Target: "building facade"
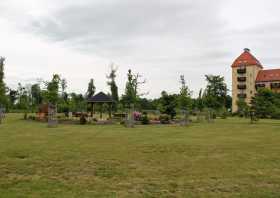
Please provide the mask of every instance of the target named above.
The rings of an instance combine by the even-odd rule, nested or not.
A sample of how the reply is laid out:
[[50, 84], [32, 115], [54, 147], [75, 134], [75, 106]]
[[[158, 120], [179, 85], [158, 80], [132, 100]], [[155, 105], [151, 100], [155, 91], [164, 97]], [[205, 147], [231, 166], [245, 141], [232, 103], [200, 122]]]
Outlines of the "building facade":
[[237, 112], [238, 110], [237, 102], [240, 100], [244, 100], [249, 106], [251, 103], [252, 97], [254, 97], [257, 92], [257, 89], [263, 87], [271, 89], [276, 92], [280, 92], [280, 69], [276, 69], [264, 70], [262, 65], [257, 58], [253, 56], [248, 48], [245, 48], [243, 53], [235, 60], [231, 66], [232, 68], [232, 112]]

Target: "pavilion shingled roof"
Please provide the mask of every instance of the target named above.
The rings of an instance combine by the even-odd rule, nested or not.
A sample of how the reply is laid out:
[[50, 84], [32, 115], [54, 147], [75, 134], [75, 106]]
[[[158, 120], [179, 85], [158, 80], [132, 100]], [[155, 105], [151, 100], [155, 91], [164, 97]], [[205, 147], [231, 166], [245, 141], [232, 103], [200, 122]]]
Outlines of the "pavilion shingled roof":
[[88, 98], [88, 102], [99, 103], [111, 103], [115, 101], [111, 98], [111, 96], [104, 94], [106, 93], [100, 92], [99, 93], [95, 95], [90, 98]]

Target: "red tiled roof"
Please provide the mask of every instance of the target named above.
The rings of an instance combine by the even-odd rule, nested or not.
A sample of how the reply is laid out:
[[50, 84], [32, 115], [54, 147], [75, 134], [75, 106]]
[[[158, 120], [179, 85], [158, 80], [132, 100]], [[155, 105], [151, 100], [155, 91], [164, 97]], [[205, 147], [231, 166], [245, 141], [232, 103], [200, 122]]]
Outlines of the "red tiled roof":
[[260, 70], [258, 73], [256, 80], [256, 82], [265, 82], [276, 81], [280, 81], [280, 69], [271, 69], [269, 70]]
[[245, 48], [243, 53], [234, 61], [231, 67], [236, 67], [245, 66], [256, 65], [262, 68], [262, 66], [260, 62], [251, 54], [249, 49]]

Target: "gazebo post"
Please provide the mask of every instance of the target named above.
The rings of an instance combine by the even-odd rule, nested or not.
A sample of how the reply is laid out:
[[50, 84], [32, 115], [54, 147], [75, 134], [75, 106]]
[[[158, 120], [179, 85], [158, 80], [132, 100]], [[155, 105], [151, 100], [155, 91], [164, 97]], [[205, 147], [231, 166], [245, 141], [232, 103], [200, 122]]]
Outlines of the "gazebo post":
[[103, 106], [103, 103], [101, 103], [100, 112], [100, 119], [102, 119]]
[[111, 113], [112, 115], [112, 103], [110, 103], [109, 106], [109, 116], [110, 120], [112, 117]]
[[94, 105], [94, 103], [91, 103], [91, 117], [93, 117]]

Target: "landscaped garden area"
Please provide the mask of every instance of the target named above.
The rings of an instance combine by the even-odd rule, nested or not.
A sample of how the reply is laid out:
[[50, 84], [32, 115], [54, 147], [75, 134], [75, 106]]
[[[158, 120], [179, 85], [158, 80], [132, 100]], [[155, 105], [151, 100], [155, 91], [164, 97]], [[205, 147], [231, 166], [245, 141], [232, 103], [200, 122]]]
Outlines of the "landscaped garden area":
[[237, 118], [217, 119], [213, 122], [192, 123], [185, 127], [173, 125], [138, 125], [133, 128], [126, 128], [121, 125], [106, 125], [102, 126], [86, 125], [67, 125], [61, 124], [55, 128], [48, 128], [45, 123], [23, 120], [22, 114], [7, 114], [0, 128], [0, 197], [103, 197], [280, 197], [280, 146], [280, 121], [272, 120], [260, 120], [254, 124], [250, 124], [250, 120]]

